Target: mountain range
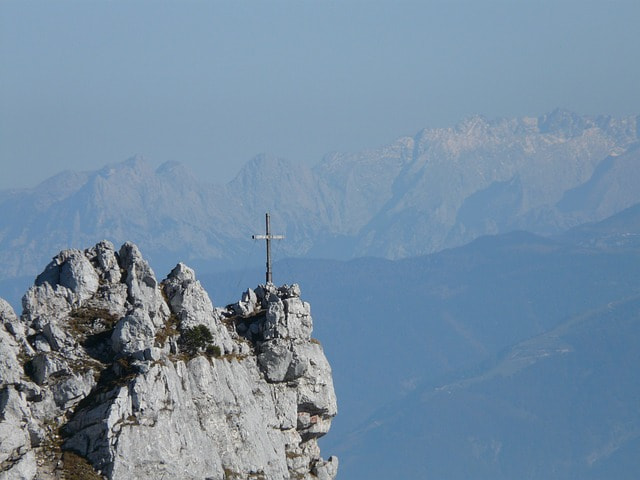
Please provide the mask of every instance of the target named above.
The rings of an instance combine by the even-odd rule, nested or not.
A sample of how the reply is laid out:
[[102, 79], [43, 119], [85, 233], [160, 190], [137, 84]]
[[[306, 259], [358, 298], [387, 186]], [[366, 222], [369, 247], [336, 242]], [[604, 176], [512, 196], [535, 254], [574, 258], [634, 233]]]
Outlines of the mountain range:
[[166, 163], [156, 169], [140, 156], [90, 172], [63, 172], [33, 188], [0, 192], [0, 279], [36, 274], [40, 265], [62, 248], [79, 247], [107, 238], [116, 243], [134, 240], [152, 261], [164, 271], [181, 259], [205, 271], [262, 264], [262, 250], [251, 241], [251, 234], [262, 232], [264, 211], [271, 211], [273, 228], [287, 237], [275, 246], [277, 256], [346, 259], [367, 256], [395, 259], [430, 253], [466, 243], [482, 235], [502, 233], [518, 229], [540, 234], [556, 233], [586, 222], [601, 220], [640, 201], [640, 151], [638, 118], [586, 117], [559, 109], [541, 117], [489, 120], [476, 115], [454, 127], [426, 129], [383, 146], [356, 153], [329, 154], [315, 167], [263, 155], [248, 162], [233, 180], [224, 185], [196, 177], [180, 163]]
[[274, 245], [276, 283], [299, 283], [313, 310], [315, 333], [332, 365], [339, 411], [322, 449], [337, 453], [341, 460], [339, 477], [351, 480], [393, 478], [502, 479], [519, 478], [579, 479], [632, 478], [640, 467], [639, 383], [637, 346], [640, 333], [640, 118], [587, 117], [558, 109], [542, 117], [490, 120], [476, 116], [450, 128], [426, 129], [384, 146], [356, 153], [329, 154], [314, 167], [263, 155], [249, 161], [232, 181], [222, 186], [196, 177], [179, 162], [155, 167], [139, 156], [92, 172], [64, 172], [32, 189], [0, 191], [0, 294], [17, 304], [22, 278], [31, 278], [59, 249], [89, 245], [105, 238], [117, 243], [134, 240], [160, 276], [181, 260], [198, 269], [198, 277], [217, 306], [235, 301], [239, 291], [263, 279], [263, 246], [251, 242], [251, 234], [264, 231], [264, 212], [271, 211], [273, 231], [287, 237]]

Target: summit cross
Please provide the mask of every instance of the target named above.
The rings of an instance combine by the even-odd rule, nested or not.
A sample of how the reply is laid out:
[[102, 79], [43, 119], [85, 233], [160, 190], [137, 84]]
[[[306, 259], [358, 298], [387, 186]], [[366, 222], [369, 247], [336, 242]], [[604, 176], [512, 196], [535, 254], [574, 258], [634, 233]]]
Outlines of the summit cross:
[[285, 239], [284, 235], [272, 235], [270, 227], [270, 214], [266, 213], [266, 235], [257, 234], [259, 235], [252, 235], [252, 239], [257, 240], [266, 240], [266, 283], [272, 283], [271, 253], [271, 240], [276, 240]]

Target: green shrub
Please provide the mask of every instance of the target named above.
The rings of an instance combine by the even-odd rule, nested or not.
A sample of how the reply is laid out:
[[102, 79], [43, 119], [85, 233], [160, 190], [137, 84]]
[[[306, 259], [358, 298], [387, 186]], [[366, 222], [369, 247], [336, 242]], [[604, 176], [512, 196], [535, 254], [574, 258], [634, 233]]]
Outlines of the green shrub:
[[211, 344], [206, 347], [205, 352], [209, 357], [213, 357], [218, 358], [221, 356], [221, 351], [219, 347]]
[[202, 351], [210, 352], [213, 354], [216, 348], [219, 354], [219, 350], [216, 346], [212, 345], [213, 339], [211, 332], [207, 326], [201, 324], [185, 330], [182, 334], [180, 340], [182, 350], [188, 354], [193, 356]]

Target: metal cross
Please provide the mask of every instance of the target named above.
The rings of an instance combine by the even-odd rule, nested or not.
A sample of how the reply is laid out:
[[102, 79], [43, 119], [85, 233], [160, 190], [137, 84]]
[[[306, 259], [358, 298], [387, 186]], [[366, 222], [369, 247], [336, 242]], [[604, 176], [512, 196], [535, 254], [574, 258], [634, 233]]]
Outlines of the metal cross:
[[284, 235], [271, 235], [270, 224], [270, 214], [266, 212], [266, 235], [252, 235], [253, 240], [266, 240], [266, 253], [267, 257], [266, 262], [266, 283], [272, 283], [271, 255], [271, 240], [278, 239], [285, 239]]

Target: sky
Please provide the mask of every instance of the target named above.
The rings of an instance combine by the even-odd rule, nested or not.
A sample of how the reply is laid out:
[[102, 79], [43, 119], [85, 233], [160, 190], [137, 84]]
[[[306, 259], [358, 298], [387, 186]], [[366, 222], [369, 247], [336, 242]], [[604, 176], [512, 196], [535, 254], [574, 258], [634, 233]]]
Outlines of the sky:
[[170, 160], [183, 162], [202, 179], [213, 183], [227, 183], [255, 154], [266, 153], [313, 165], [329, 152], [371, 149], [427, 127], [448, 127], [475, 113], [491, 118], [540, 115], [561, 106], [581, 114], [640, 115], [640, 3], [636, 1], [571, 0], [325, 1], [197, 1], [1, 0], [0, 11], [0, 189], [30, 187], [62, 170], [91, 170], [141, 154], [155, 166]]

